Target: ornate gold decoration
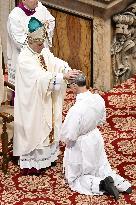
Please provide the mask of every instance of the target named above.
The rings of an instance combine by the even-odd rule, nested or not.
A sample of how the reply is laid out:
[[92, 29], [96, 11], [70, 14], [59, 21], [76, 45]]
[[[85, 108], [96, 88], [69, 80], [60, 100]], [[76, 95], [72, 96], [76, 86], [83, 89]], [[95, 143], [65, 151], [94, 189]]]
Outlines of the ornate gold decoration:
[[135, 73], [136, 71], [136, 66], [134, 62], [134, 59], [136, 59], [136, 12], [136, 3], [135, 3], [131, 5], [122, 13], [114, 16], [113, 15], [113, 20], [116, 25], [113, 42], [111, 48], [112, 63], [112, 67], [114, 75], [115, 84], [119, 84], [130, 77], [132, 73]]
[[54, 112], [53, 105], [54, 107], [53, 98], [53, 93], [51, 93], [52, 103], [52, 129], [49, 135], [50, 144], [52, 144], [54, 141], [54, 129], [55, 123]]
[[[52, 129], [49, 135], [49, 140], [51, 145], [54, 141], [54, 116], [53, 103], [53, 95], [51, 92], [52, 104]], [[39, 55], [38, 57], [40, 64], [44, 70], [45, 69], [47, 72], [47, 66], [44, 59], [43, 55]]]
[[13, 116], [9, 114], [4, 112], [0, 112], [0, 117], [2, 117], [2, 126], [3, 124], [2, 129], [1, 139], [2, 145], [2, 152], [0, 152], [0, 156], [2, 156], [3, 157], [2, 162], [2, 170], [4, 173], [5, 175], [7, 172], [9, 159], [10, 159], [8, 155], [9, 149], [10, 149], [9, 147], [12, 143], [12, 139], [9, 143], [8, 140], [7, 125], [7, 123], [9, 123], [13, 121], [14, 119], [14, 117]]
[[38, 57], [41, 67], [47, 71], [47, 66], [44, 59], [43, 55], [39, 55]]
[[96, 1], [104, 3], [109, 3], [115, 0], [96, 0]]
[[50, 143], [51, 145], [54, 141], [54, 128], [52, 128], [51, 133], [50, 131], [49, 138]]

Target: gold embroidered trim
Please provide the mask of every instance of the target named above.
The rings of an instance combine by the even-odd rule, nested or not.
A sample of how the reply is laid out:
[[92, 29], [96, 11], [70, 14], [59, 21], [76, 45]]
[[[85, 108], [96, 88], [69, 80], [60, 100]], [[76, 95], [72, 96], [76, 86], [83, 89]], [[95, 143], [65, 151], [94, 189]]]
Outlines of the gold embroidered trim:
[[44, 59], [43, 55], [39, 55], [38, 57], [40, 64], [44, 70], [45, 69], [47, 72], [47, 66]]

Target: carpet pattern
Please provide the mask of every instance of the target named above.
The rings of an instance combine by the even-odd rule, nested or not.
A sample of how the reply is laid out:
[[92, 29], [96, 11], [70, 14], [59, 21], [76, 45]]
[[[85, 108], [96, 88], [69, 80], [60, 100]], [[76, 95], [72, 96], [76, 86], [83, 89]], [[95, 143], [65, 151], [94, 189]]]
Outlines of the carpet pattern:
[[[136, 134], [136, 76], [135, 76], [126, 82], [119, 86], [117, 86], [108, 93], [100, 93], [103, 97], [105, 99], [107, 111], [107, 122], [100, 129], [103, 135], [105, 143], [105, 147], [107, 155], [112, 167], [116, 171], [131, 182], [133, 187], [133, 193], [129, 195], [125, 194], [120, 194], [120, 199], [116, 202], [112, 197], [104, 195], [102, 196], [89, 196], [81, 195], [77, 193], [70, 190], [67, 184], [65, 184], [64, 178], [62, 170], [62, 163], [64, 147], [61, 143], [60, 148], [60, 154], [56, 166], [48, 169], [39, 177], [35, 176], [21, 176], [19, 167], [11, 162], [9, 164], [9, 172], [5, 177], [0, 169], [0, 205], [135, 205], [136, 203]], [[63, 116], [63, 120], [66, 115], [67, 111], [72, 105], [75, 99], [71, 91], [68, 90], [65, 101], [64, 105]]]

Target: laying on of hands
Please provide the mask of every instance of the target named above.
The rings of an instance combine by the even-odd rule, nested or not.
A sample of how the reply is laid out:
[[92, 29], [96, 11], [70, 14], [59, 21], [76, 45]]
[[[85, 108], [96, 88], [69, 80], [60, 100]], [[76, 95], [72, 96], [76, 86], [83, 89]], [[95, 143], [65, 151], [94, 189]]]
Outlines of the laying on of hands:
[[69, 71], [65, 74], [64, 74], [63, 78], [66, 80], [71, 80], [75, 79], [75, 78], [81, 71], [74, 69]]

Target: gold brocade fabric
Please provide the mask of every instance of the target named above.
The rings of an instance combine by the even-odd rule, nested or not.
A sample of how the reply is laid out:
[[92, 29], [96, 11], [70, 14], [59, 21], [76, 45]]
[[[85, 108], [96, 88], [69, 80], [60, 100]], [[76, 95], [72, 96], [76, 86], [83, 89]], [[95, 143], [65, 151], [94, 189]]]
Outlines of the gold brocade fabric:
[[3, 101], [4, 99], [4, 79], [2, 65], [2, 50], [1, 39], [1, 35], [0, 38], [0, 106]]
[[43, 55], [39, 55], [38, 58], [40, 62], [40, 64], [44, 70], [45, 69], [47, 72], [47, 66], [44, 59]]
[[[51, 145], [54, 141], [54, 118], [52, 115], [52, 129], [49, 135], [49, 140]], [[44, 70], [45, 69], [47, 72], [47, 66], [44, 59], [43, 55], [39, 55], [38, 58], [40, 62], [40, 64]], [[53, 112], [53, 98], [51, 94], [52, 100], [52, 114]]]
[[51, 133], [50, 131], [49, 138], [50, 143], [51, 145], [54, 141], [54, 128], [52, 128]]
[[55, 124], [54, 120], [54, 116], [53, 103], [53, 96], [51, 92], [52, 104], [52, 129], [49, 135], [50, 144], [52, 144], [54, 141], [54, 124]]

